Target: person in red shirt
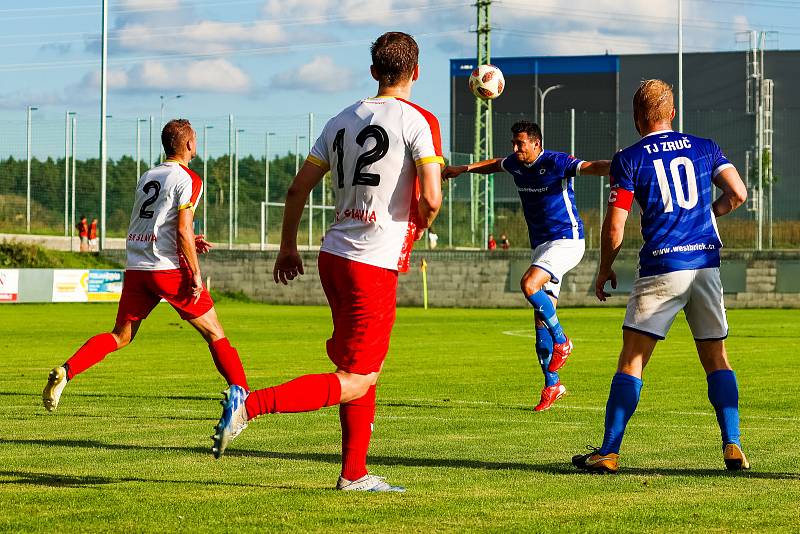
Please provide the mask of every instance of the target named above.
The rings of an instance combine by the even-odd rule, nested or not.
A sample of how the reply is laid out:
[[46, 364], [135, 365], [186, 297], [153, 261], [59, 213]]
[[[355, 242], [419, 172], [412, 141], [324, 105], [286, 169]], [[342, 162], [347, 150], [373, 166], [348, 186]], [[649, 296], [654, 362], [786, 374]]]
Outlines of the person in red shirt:
[[80, 252], [88, 252], [89, 248], [89, 231], [86, 216], [81, 214], [80, 221], [76, 226], [79, 235], [80, 241]]
[[488, 238], [488, 242], [487, 244], [488, 250], [496, 250], [497, 246], [497, 244], [494, 238], [493, 234], [490, 234]]
[[93, 217], [91, 224], [89, 225], [88, 238], [88, 245], [90, 251], [97, 251], [97, 219]]

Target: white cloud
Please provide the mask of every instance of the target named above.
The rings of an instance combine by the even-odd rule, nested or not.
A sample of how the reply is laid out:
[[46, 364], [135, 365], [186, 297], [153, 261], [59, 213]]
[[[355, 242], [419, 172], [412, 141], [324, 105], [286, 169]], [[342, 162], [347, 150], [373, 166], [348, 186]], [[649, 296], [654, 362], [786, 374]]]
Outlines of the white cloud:
[[170, 10], [177, 10], [180, 6], [180, 0], [120, 0], [117, 4], [121, 9], [141, 9]]
[[145, 24], [135, 23], [129, 24], [117, 30], [118, 43], [123, 49], [164, 53], [221, 53], [231, 51], [243, 45], [265, 46], [283, 43], [289, 40], [287, 33], [277, 24], [269, 21], [261, 21], [254, 23], [228, 23], [212, 21], [201, 21], [201, 22], [167, 30]]
[[[252, 83], [248, 75], [238, 67], [223, 59], [213, 59], [179, 63], [153, 60], [143, 62], [128, 69], [110, 69], [109, 74], [109, 88], [113, 90], [136, 91], [144, 91], [171, 90], [184, 92], [245, 93], [251, 89]], [[84, 78], [81, 85], [94, 89], [99, 87], [99, 72], [95, 71]]]
[[351, 69], [336, 65], [332, 58], [328, 56], [316, 56], [309, 62], [297, 68], [273, 76], [270, 87], [291, 90], [303, 90], [318, 93], [330, 93], [348, 90], [357, 86], [356, 79]]

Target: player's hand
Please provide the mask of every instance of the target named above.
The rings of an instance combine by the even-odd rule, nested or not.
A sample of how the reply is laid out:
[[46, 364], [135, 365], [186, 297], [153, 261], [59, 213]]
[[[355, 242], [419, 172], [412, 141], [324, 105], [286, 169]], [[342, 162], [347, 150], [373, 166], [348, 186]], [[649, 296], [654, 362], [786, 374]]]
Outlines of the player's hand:
[[600, 271], [597, 276], [595, 287], [595, 294], [600, 301], [604, 302], [611, 294], [605, 292], [604, 288], [607, 281], [610, 281], [612, 290], [617, 288], [617, 277], [615, 271], [611, 268], [606, 271]]
[[204, 288], [202, 278], [199, 273], [193, 274], [192, 282], [191, 286], [192, 294], [194, 298], [193, 304], [196, 304], [198, 302]]
[[467, 165], [461, 165], [459, 166], [446, 166], [442, 171], [441, 175], [443, 180], [454, 178], [467, 171], [468, 169]]
[[273, 273], [273, 278], [276, 284], [281, 283], [285, 285], [299, 275], [304, 274], [303, 263], [298, 251], [295, 247], [294, 249], [287, 251], [282, 249], [279, 253], [274, 266]]
[[205, 240], [204, 235], [195, 235], [195, 242], [196, 252], [199, 254], [204, 254], [208, 252], [213, 246], [209, 242]]

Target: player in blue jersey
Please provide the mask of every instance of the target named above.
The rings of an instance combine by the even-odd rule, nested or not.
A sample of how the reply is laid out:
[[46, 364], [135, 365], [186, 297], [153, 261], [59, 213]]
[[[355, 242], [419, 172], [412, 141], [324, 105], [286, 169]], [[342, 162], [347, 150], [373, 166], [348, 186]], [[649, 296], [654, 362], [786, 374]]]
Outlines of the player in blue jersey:
[[[601, 260], [595, 288], [597, 297], [603, 302], [609, 295], [604, 290], [606, 281], [616, 288], [616, 277], [612, 265], [623, 241], [624, 226], [634, 198], [641, 208], [641, 231], [644, 242], [639, 259], [639, 273], [628, 302], [623, 328], [623, 346], [607, 403], [603, 444], [591, 453], [573, 456], [572, 462], [578, 468], [594, 472], [617, 472], [619, 451], [626, 425], [637, 406], [642, 385], [641, 376], [658, 340], [664, 339], [676, 315], [683, 309], [693, 335], [700, 361], [707, 375], [708, 397], [715, 410], [721, 431], [724, 462], [729, 470], [749, 469], [749, 463], [742, 450], [740, 441], [737, 380], [728, 361], [724, 341], [728, 333], [719, 271], [721, 242], [715, 220], [733, 211], [746, 200], [746, 189], [738, 173], [714, 141], [672, 131], [671, 124], [675, 114], [671, 87], [661, 80], [647, 80], [641, 84], [633, 99], [634, 121], [642, 139], [615, 155], [612, 163], [609, 208], [602, 227]], [[723, 193], [714, 200], [714, 185]]]
[[535, 309], [536, 341], [536, 353], [545, 378], [545, 384], [536, 411], [548, 410], [566, 391], [556, 371], [562, 367], [573, 348], [572, 342], [565, 334], [556, 314], [556, 309], [561, 283], [565, 274], [581, 261], [585, 249], [583, 224], [576, 207], [573, 177], [583, 175], [608, 175], [610, 164], [608, 160], [588, 162], [567, 154], [543, 149], [541, 131], [538, 125], [527, 121], [519, 121], [512, 126], [512, 144], [514, 153], [504, 158], [491, 159], [467, 165], [446, 167], [442, 174], [443, 178], [453, 178], [465, 172], [486, 174], [506, 172], [513, 177], [521, 200], [532, 249], [531, 265], [521, 279], [521, 291]]

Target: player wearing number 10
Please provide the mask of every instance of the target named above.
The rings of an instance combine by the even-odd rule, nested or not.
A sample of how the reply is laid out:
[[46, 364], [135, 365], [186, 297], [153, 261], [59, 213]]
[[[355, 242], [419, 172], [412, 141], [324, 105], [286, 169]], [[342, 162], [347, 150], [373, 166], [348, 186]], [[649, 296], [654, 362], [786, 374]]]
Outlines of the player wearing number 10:
[[162, 132], [162, 142], [167, 158], [163, 163], [145, 172], [138, 180], [126, 243], [127, 267], [115, 325], [111, 332], [99, 334], [89, 339], [67, 362], [51, 371], [43, 395], [44, 406], [49, 412], [56, 409], [65, 386], [78, 374], [98, 363], [108, 355], [132, 342], [142, 322], [163, 298], [173, 306], [181, 317], [198, 330], [208, 344], [216, 367], [230, 385], [235, 384], [247, 390], [245, 375], [237, 352], [230, 344], [217, 317], [212, 299], [203, 284], [197, 253], [205, 253], [211, 246], [200, 236], [195, 236], [193, 230], [194, 211], [202, 193], [202, 179], [188, 168], [189, 161], [196, 155], [196, 135], [188, 120], [180, 119], [167, 122]]
[[[724, 463], [729, 470], [748, 469], [749, 463], [742, 450], [740, 441], [737, 380], [728, 361], [724, 341], [728, 334], [719, 269], [721, 243], [715, 219], [731, 212], [746, 200], [746, 189], [738, 173], [714, 141], [672, 131], [671, 124], [675, 112], [671, 87], [661, 80], [647, 80], [641, 84], [633, 99], [635, 125], [642, 138], [636, 143], [616, 154], [612, 162], [609, 207], [602, 229], [601, 258], [595, 289], [601, 302], [609, 295], [603, 290], [607, 280], [616, 288], [616, 277], [612, 265], [622, 243], [625, 222], [635, 198], [641, 209], [641, 231], [644, 242], [639, 259], [639, 272], [629, 299], [623, 327], [623, 346], [606, 407], [604, 440], [600, 449], [573, 457], [573, 464], [580, 469], [596, 472], [616, 472], [620, 447], [626, 425], [636, 408], [642, 386], [642, 373], [652, 354], [658, 340], [664, 339], [677, 314], [683, 309], [693, 335], [700, 360], [707, 376], [708, 397], [715, 410], [721, 432]], [[713, 200], [714, 185], [723, 193]]]
[[372, 76], [379, 84], [377, 97], [357, 101], [329, 121], [288, 191], [282, 229], [281, 248], [273, 271], [275, 282], [288, 283], [304, 270], [297, 248], [297, 231], [308, 195], [330, 169], [336, 209], [333, 223], [326, 233], [318, 260], [320, 279], [331, 309], [334, 329], [327, 343], [327, 355], [337, 368], [333, 373], [306, 375], [278, 386], [254, 391], [244, 400], [239, 388], [231, 387], [215, 437], [214, 454], [219, 456], [250, 419], [266, 413], [306, 412], [338, 404], [342, 433], [342, 469], [336, 489], [351, 491], [403, 491], [400, 487], [388, 485], [382, 478], [367, 473], [366, 460], [375, 412], [376, 384], [386, 356], [395, 316], [398, 271], [408, 270], [411, 247], [435, 218], [441, 203], [441, 168], [443, 161], [438, 121], [432, 114], [409, 101], [412, 85], [419, 77], [418, 46], [410, 35], [394, 31], [380, 36], [372, 46]]

